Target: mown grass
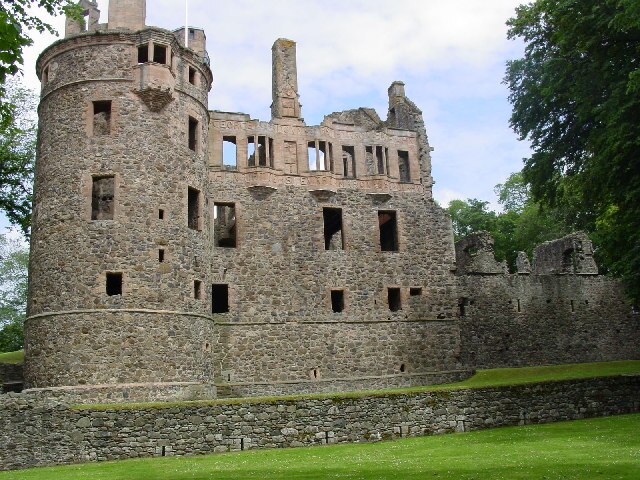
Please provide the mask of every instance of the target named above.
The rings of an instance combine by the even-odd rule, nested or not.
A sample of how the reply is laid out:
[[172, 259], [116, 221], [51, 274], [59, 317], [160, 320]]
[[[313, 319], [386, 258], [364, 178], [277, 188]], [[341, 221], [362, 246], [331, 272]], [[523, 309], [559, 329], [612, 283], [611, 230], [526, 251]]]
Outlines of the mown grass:
[[199, 406], [226, 404], [257, 403], [274, 403], [304, 399], [325, 399], [358, 398], [368, 396], [401, 395], [431, 391], [448, 391], [469, 388], [501, 387], [548, 381], [559, 381], [564, 380], [640, 373], [640, 360], [603, 362], [515, 368], [508, 368], [481, 370], [468, 379], [455, 383], [395, 389], [297, 395], [283, 396], [257, 397], [171, 402], [154, 402], [144, 403], [79, 405], [72, 408], [80, 410], [123, 410], [149, 408], [169, 408], [188, 405]]
[[0, 473], [0, 479], [41, 480], [45, 479], [68, 480], [176, 480], [197, 479], [201, 480], [274, 479], [329, 479], [333, 478], [359, 480], [377, 479], [510, 479], [639, 479], [640, 472], [640, 414], [532, 426], [503, 428], [466, 433], [408, 439], [370, 444], [355, 444], [275, 450], [259, 450], [197, 457], [141, 459], [38, 469]]
[[20, 350], [14, 352], [0, 353], [0, 363], [16, 364], [23, 363], [24, 359], [24, 350]]

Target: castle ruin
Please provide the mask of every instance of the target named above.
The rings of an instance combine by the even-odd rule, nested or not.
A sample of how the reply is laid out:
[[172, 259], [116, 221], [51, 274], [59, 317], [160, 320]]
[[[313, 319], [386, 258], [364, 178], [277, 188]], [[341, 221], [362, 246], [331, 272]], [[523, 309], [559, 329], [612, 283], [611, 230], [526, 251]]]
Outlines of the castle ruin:
[[108, 24], [101, 24], [96, 2], [81, 0], [87, 21], [67, 20], [66, 36], [43, 51], [36, 65], [42, 84], [32, 230], [24, 388], [45, 395], [76, 395], [86, 401], [182, 399], [349, 390], [422, 385], [464, 378], [475, 368], [638, 358], [638, 320], [616, 281], [598, 276], [588, 239], [579, 233], [538, 247], [532, 263], [520, 255], [518, 273], [510, 274], [493, 257], [492, 240], [481, 233], [454, 245], [450, 218], [432, 199], [431, 152], [421, 111], [406, 95], [403, 82], [395, 82], [388, 88], [389, 106], [384, 120], [370, 107], [327, 114], [320, 125], [309, 126], [303, 121], [297, 81], [295, 41], [279, 39], [273, 44], [272, 120], [253, 120], [248, 114], [209, 110], [208, 97], [213, 78], [203, 30], [186, 26], [174, 31], [145, 26], [145, 0], [110, 0]]

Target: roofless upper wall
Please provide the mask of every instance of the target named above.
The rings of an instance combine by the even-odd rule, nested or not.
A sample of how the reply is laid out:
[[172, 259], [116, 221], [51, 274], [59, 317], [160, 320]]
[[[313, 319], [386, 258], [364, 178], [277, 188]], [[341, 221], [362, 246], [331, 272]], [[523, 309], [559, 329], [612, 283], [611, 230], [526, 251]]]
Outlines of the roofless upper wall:
[[108, 27], [110, 30], [115, 29], [126, 29], [136, 31], [144, 28], [146, 16], [146, 0], [110, 0], [108, 12], [109, 16]]

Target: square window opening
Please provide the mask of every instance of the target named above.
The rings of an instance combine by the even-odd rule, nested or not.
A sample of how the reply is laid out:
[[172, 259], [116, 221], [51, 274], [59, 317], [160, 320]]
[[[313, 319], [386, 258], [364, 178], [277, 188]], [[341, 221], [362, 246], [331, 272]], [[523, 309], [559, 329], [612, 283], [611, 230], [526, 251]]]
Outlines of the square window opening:
[[228, 284], [212, 284], [212, 313], [225, 313], [229, 311], [229, 288]]
[[195, 230], [200, 230], [200, 192], [194, 188], [188, 187], [188, 228]]
[[388, 306], [390, 311], [394, 312], [398, 311], [402, 309], [401, 302], [401, 288], [393, 288], [389, 287], [388, 290]]
[[202, 281], [198, 280], [194, 280], [194, 299], [199, 300], [202, 298]]
[[147, 63], [149, 60], [149, 48], [148, 44], [146, 44], [138, 47], [138, 64]]
[[235, 136], [223, 136], [222, 154], [223, 166], [237, 168], [237, 142]]
[[120, 272], [106, 272], [106, 294], [109, 296], [113, 296], [122, 295], [123, 278], [123, 274]]
[[153, 61], [156, 63], [162, 64], [166, 64], [167, 62], [167, 47], [163, 45], [160, 45], [154, 44], [153, 53]]
[[336, 313], [341, 313], [344, 309], [344, 290], [331, 290], [331, 299], [332, 311]]
[[214, 203], [214, 242], [217, 247], [230, 248], [236, 248], [237, 244], [236, 223], [236, 218], [235, 203]]
[[111, 131], [112, 103], [109, 99], [105, 101], [93, 101], [93, 135], [96, 136], [109, 135]]
[[93, 177], [92, 184], [92, 209], [91, 220], [112, 220], [114, 217], [114, 200], [115, 180], [114, 176], [100, 176], [98, 177]]
[[344, 241], [342, 219], [342, 209], [338, 208], [328, 208], [323, 208], [324, 236], [325, 250], [344, 250]]
[[420, 287], [411, 287], [410, 290], [410, 296], [421, 296], [422, 294], [422, 288]]
[[379, 211], [378, 214], [380, 246], [382, 251], [398, 251], [397, 217], [395, 211]]
[[189, 149], [195, 152], [197, 150], [198, 142], [198, 128], [199, 122], [193, 117], [189, 116], [188, 123], [188, 145]]

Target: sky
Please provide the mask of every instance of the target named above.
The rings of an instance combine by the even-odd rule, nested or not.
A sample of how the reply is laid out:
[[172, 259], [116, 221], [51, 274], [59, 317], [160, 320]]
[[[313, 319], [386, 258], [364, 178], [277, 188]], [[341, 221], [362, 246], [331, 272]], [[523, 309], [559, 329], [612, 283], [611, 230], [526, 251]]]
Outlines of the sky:
[[[522, 158], [529, 155], [529, 144], [520, 141], [509, 126], [510, 106], [507, 100], [508, 90], [502, 83], [506, 61], [522, 56], [523, 45], [508, 39], [506, 23], [522, 0], [237, 0], [232, 1], [188, 0], [188, 25], [205, 29], [214, 81], [209, 97], [209, 109], [243, 112], [261, 120], [270, 120], [271, 86], [271, 46], [275, 39], [282, 37], [297, 41], [298, 78], [302, 115], [308, 125], [319, 124], [328, 113], [364, 106], [375, 108], [383, 119], [387, 115], [387, 87], [396, 79], [405, 82], [407, 96], [422, 109], [431, 146], [435, 199], [445, 206], [453, 199], [477, 198], [488, 201], [497, 209], [494, 186], [522, 167]], [[172, 30], [185, 24], [185, 0], [147, 0], [147, 24]], [[35, 62], [40, 52], [56, 38], [49, 35], [34, 34], [34, 45], [26, 49], [23, 83], [37, 91], [41, 88], [35, 73]], [[108, 20], [108, 0], [98, 0], [102, 24]], [[64, 19], [55, 17], [49, 21], [63, 35]], [[0, 219], [0, 228], [7, 225], [6, 219]]]

